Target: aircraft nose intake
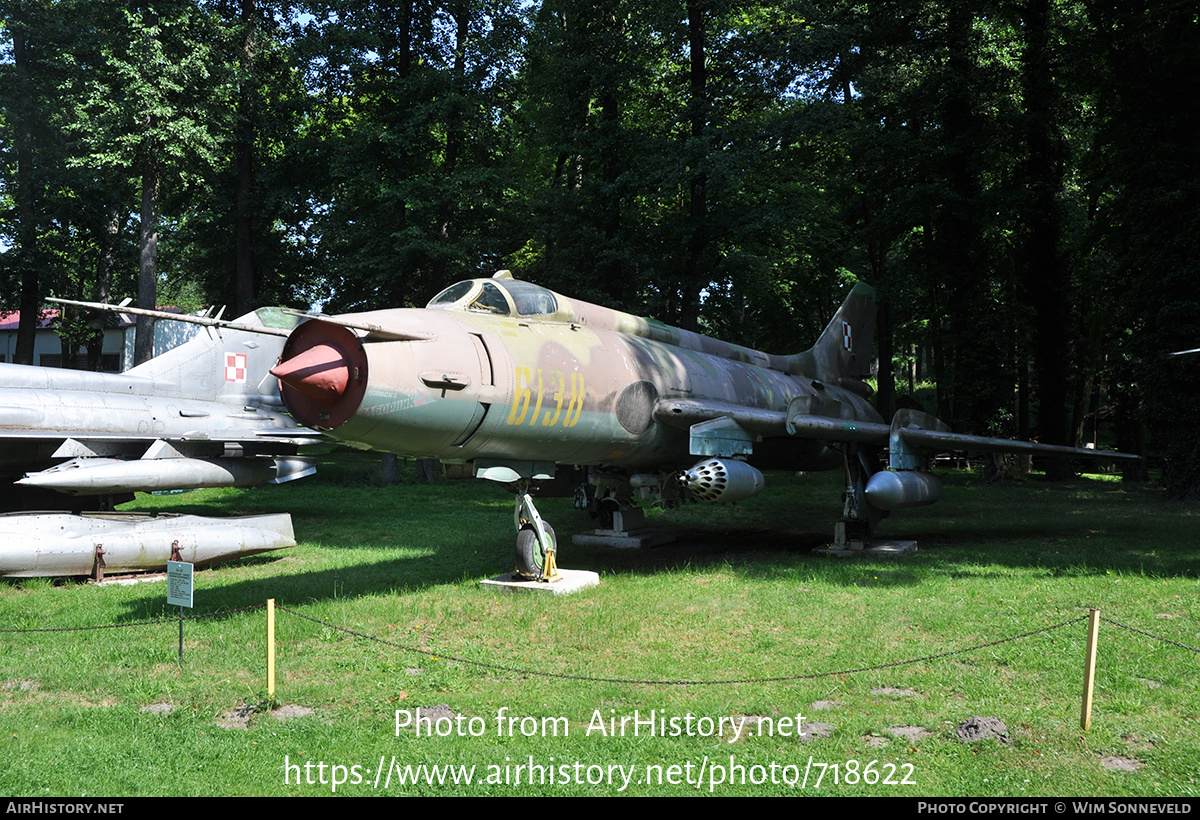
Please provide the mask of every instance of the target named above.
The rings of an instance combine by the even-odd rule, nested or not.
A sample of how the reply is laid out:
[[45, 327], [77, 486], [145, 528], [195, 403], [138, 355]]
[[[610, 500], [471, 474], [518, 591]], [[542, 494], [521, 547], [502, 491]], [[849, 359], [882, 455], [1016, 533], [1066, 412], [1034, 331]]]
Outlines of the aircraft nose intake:
[[340, 349], [328, 344], [318, 344], [277, 365], [270, 372], [284, 383], [307, 397], [319, 406], [328, 407], [334, 405], [346, 390], [350, 377], [350, 364], [345, 355]]

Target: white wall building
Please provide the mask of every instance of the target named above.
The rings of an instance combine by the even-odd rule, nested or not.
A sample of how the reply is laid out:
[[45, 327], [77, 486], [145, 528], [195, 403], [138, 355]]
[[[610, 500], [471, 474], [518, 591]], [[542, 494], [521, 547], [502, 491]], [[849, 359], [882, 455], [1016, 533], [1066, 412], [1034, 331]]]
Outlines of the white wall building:
[[[118, 326], [105, 329], [102, 353], [102, 369], [109, 372], [125, 371], [133, 366], [135, 327], [131, 322], [119, 321]], [[56, 331], [58, 316], [58, 309], [42, 310], [35, 337], [34, 362], [38, 366], [61, 367], [62, 352], [60, 339]], [[155, 336], [154, 355], [158, 355], [188, 340], [204, 329], [199, 326], [177, 322], [159, 320], [155, 322]], [[16, 347], [19, 318], [19, 312], [0, 312], [0, 362], [12, 362]], [[80, 348], [76, 353], [76, 369], [86, 369], [87, 348]], [[172, 307], [158, 309], [172, 311]]]

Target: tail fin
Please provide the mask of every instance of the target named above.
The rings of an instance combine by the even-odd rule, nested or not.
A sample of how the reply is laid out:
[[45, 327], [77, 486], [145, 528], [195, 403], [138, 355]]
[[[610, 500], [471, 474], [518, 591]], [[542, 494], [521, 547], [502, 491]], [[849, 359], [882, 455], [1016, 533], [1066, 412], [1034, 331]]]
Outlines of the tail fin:
[[858, 282], [811, 349], [790, 357], [788, 372], [841, 387], [862, 394], [870, 392], [861, 380], [870, 374], [871, 356], [876, 312], [875, 289], [862, 282]]
[[[265, 335], [224, 327], [204, 327], [191, 339], [128, 371], [129, 375], [143, 376], [153, 380], [158, 394], [197, 399], [224, 399], [232, 404], [243, 403], [254, 405], [281, 406], [277, 380], [269, 375], [269, 369], [277, 363], [285, 340], [282, 336]], [[239, 319], [240, 323], [290, 328], [300, 320], [274, 308], [262, 308]]]

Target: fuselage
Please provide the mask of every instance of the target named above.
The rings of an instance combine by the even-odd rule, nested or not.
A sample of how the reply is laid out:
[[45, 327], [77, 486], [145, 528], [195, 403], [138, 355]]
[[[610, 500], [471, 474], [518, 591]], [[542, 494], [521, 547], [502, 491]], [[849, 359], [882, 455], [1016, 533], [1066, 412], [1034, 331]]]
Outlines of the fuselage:
[[0, 473], [6, 475], [22, 472], [50, 459], [66, 439], [123, 442], [126, 446], [107, 445], [99, 450], [99, 455], [122, 454], [159, 439], [218, 438], [223, 435], [249, 435], [264, 429], [288, 429], [293, 422], [276, 412], [266, 412], [244, 400], [238, 403], [156, 395], [154, 382], [134, 376], [82, 372], [0, 363]]
[[[285, 362], [320, 344], [339, 351], [346, 377], [302, 396], [283, 375], [285, 401], [301, 423], [325, 429], [329, 435], [399, 455], [454, 460], [534, 461], [642, 470], [681, 466], [692, 462], [688, 431], [654, 418], [660, 399], [694, 399], [781, 412], [798, 396], [835, 405], [846, 418], [876, 422], [880, 418], [861, 394], [794, 373], [796, 357], [773, 356], [554, 294], [525, 282], [475, 280], [450, 287], [427, 307], [357, 314], [334, 319], [354, 327], [379, 327], [403, 339], [357, 339], [350, 329], [315, 320], [298, 327], [284, 352]], [[819, 441], [779, 439], [756, 449], [752, 460], [766, 467], [820, 469], [838, 465], [840, 457]], [[329, 368], [331, 355], [298, 369], [308, 372]]]

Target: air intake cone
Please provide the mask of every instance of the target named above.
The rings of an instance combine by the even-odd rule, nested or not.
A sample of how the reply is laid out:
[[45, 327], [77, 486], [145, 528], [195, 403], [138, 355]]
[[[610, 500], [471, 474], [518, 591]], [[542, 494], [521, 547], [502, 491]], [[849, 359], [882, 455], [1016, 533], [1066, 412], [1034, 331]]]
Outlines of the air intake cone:
[[298, 325], [285, 345], [281, 362], [270, 372], [280, 380], [280, 395], [292, 416], [302, 425], [320, 430], [330, 430], [340, 426], [353, 417], [362, 402], [367, 388], [368, 364], [365, 350], [360, 340], [348, 329], [335, 324], [318, 320], [311, 320]]
[[270, 371], [284, 383], [310, 399], [314, 404], [324, 407], [332, 407], [345, 392], [350, 379], [350, 365], [341, 350], [329, 344], [318, 344], [281, 363]]

